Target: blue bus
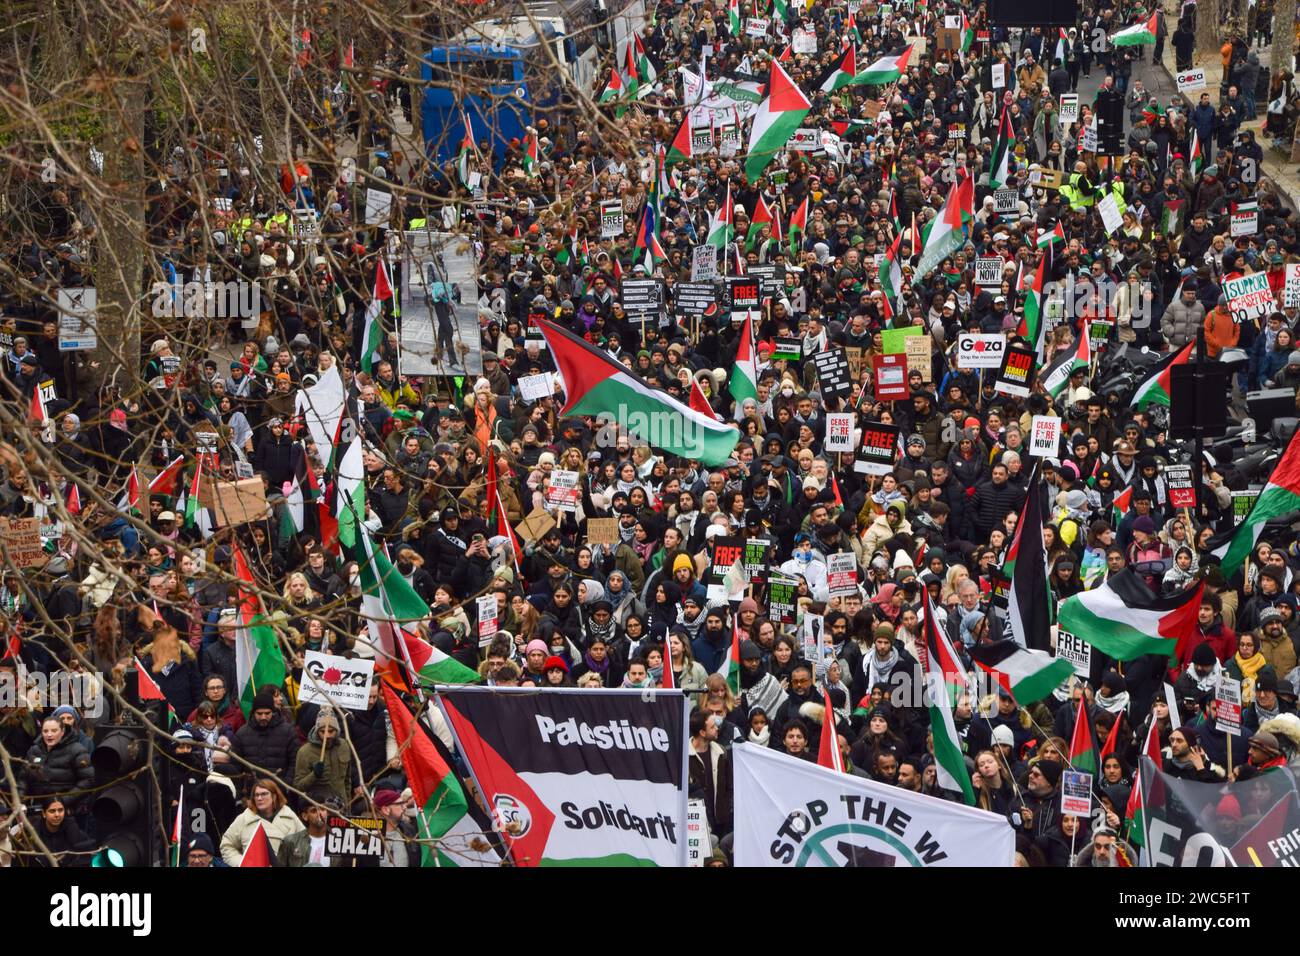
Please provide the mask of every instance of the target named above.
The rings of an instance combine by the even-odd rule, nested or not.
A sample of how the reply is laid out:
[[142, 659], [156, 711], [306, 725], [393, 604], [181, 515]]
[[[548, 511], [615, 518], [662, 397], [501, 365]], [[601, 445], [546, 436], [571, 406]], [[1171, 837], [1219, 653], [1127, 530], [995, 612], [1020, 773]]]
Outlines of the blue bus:
[[426, 150], [439, 164], [455, 157], [465, 137], [463, 115], [468, 117], [477, 143], [489, 135], [493, 138], [493, 152], [500, 157], [511, 139], [523, 140], [526, 129], [533, 122], [532, 103], [525, 77], [523, 53], [516, 49], [476, 45], [436, 47], [423, 58], [420, 75], [426, 86], [421, 108]]

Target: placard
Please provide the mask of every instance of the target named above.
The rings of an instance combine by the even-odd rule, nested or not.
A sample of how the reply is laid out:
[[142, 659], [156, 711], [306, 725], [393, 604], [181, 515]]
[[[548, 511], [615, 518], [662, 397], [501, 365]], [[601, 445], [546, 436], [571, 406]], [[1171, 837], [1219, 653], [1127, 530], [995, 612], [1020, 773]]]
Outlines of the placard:
[[495, 593], [490, 593], [476, 597], [476, 607], [478, 626], [479, 646], [483, 647], [488, 645], [499, 630], [498, 613], [498, 605]]
[[742, 323], [751, 312], [757, 312], [761, 305], [760, 282], [756, 277], [749, 276], [729, 277], [727, 283], [730, 300], [731, 320], [735, 323]]
[[908, 368], [906, 356], [897, 354], [876, 354], [872, 356], [873, 369], [874, 395], [877, 401], [907, 400], [910, 396], [910, 388], [908, 384]]
[[1002, 62], [996, 62], [991, 65], [990, 73], [991, 77], [991, 88], [995, 90], [1006, 88], [1006, 65]]
[[797, 54], [817, 54], [818, 46], [817, 36], [815, 32], [801, 28], [797, 28], [793, 31], [792, 40], [792, 53]]
[[1006, 347], [1006, 333], [977, 333], [963, 332], [958, 337], [957, 364], [958, 368], [967, 370], [978, 369], [1000, 369], [1003, 363]]
[[1236, 490], [1230, 491], [1234, 527], [1240, 525], [1248, 516], [1261, 492], [1259, 487], [1242, 490]]
[[863, 426], [859, 446], [853, 465], [855, 473], [873, 475], [883, 475], [892, 471], [898, 447], [900, 426], [881, 422], [869, 421]]
[[523, 519], [515, 529], [518, 535], [528, 542], [533, 543], [540, 541], [552, 528], [556, 527], [556, 521], [545, 509], [537, 508]]
[[1075, 93], [1065, 93], [1058, 98], [1058, 121], [1061, 126], [1067, 126], [1078, 121], [1079, 115], [1079, 95]]
[[777, 277], [777, 267], [773, 265], [756, 264], [747, 268], [746, 272], [747, 276], [759, 279], [760, 297], [765, 298], [773, 296], [780, 292], [783, 286], [783, 276]]
[[826, 428], [822, 451], [830, 453], [852, 453], [854, 449], [853, 434], [854, 413], [831, 412], [825, 415]]
[[710, 834], [707, 818], [707, 810], [705, 802], [701, 799], [690, 799], [687, 804], [686, 819], [687, 868], [702, 868], [706, 858], [712, 855]]
[[797, 337], [779, 337], [774, 340], [774, 350], [769, 357], [773, 361], [783, 360], [790, 361], [799, 361], [802, 357], [802, 340]]
[[705, 577], [707, 588], [707, 600], [711, 603], [721, 603], [728, 600], [727, 577], [733, 566], [738, 562], [742, 562], [744, 550], [744, 539], [737, 536], [717, 536], [709, 543], [710, 561]]
[[600, 205], [601, 227], [601, 238], [614, 238], [623, 234], [625, 227], [624, 209], [621, 200], [614, 199], [612, 200], [603, 200]]
[[716, 306], [716, 293], [714, 284], [708, 281], [677, 283], [673, 288], [674, 310], [677, 315], [684, 317], [705, 315]]
[[392, 202], [393, 198], [391, 193], [368, 187], [366, 195], [366, 201], [365, 224], [388, 227], [390, 221]]
[[765, 18], [750, 18], [746, 19], [745, 32], [748, 37], [761, 38], [765, 36], [768, 30], [769, 19]]
[[40, 533], [40, 520], [35, 518], [0, 518], [0, 551], [7, 566], [21, 570], [44, 567], [51, 556], [44, 551]]
[[853, 594], [857, 592], [857, 563], [855, 554], [851, 551], [834, 553], [827, 556], [828, 581], [829, 593], [833, 597]]
[[1000, 215], [1006, 215], [1015, 214], [1019, 208], [1019, 195], [1017, 190], [1013, 188], [1001, 188], [994, 191], [994, 211]]
[[905, 352], [909, 374], [914, 371], [920, 374], [923, 382], [928, 383], [932, 381], [933, 360], [932, 355], [932, 338], [926, 334], [922, 336], [912, 336], [905, 339]]
[[1062, 427], [1062, 421], [1059, 417], [1040, 415], [1034, 415], [1031, 421], [1031, 432], [1029, 446], [1029, 455], [1039, 457], [1054, 457], [1058, 456]]
[[526, 403], [533, 403], [552, 396], [554, 391], [551, 373], [545, 372], [521, 377], [518, 381], [521, 400]]
[[1175, 80], [1179, 92], [1184, 94], [1207, 88], [1205, 69], [1190, 69], [1184, 71], [1180, 71], [1175, 74]]
[[771, 559], [774, 540], [764, 537], [752, 537], [744, 540], [743, 561], [745, 572], [751, 584], [760, 584], [765, 581]]
[[768, 581], [768, 611], [770, 619], [778, 625], [790, 625], [797, 622], [797, 597], [799, 582], [795, 579], [773, 574]]
[[619, 541], [618, 527], [619, 519], [612, 517], [606, 518], [588, 518], [586, 525], [586, 539], [588, 544], [592, 545], [613, 546]]
[[975, 260], [975, 280], [977, 287], [999, 289], [1002, 282], [1005, 262], [1001, 257], [980, 257]]
[[347, 658], [309, 649], [305, 651], [298, 698], [300, 703], [313, 703], [361, 711], [369, 708], [369, 691], [373, 678], [375, 662], [372, 658]]
[[200, 480], [199, 505], [211, 509], [216, 527], [227, 527], [265, 519], [269, 511], [261, 478], [239, 479], [233, 482]]
[[1242, 680], [1230, 678], [1225, 671], [1220, 673], [1215, 693], [1215, 699], [1218, 703], [1216, 721], [1216, 727], [1219, 732], [1237, 734], [1242, 730]]
[[1258, 209], [1253, 209], [1246, 211], [1235, 211], [1231, 213], [1230, 222], [1230, 236], [1234, 238], [1255, 236], [1258, 232]]
[[1171, 464], [1165, 466], [1164, 475], [1168, 489], [1168, 501], [1171, 508], [1178, 510], [1187, 508], [1194, 509], [1196, 505], [1196, 490], [1193, 480], [1191, 464]]
[[813, 664], [820, 659], [821, 654], [822, 636], [824, 632], [824, 619], [822, 615], [806, 613], [801, 623], [799, 633], [803, 659]]
[[1300, 263], [1290, 263], [1285, 266], [1285, 277], [1283, 293], [1283, 308], [1300, 308]]
[[72, 351], [93, 350], [98, 347], [97, 334], [97, 289], [89, 288], [62, 288], [58, 290], [58, 351]]
[[713, 151], [714, 145], [712, 124], [705, 126], [691, 128], [691, 146], [692, 156], [701, 156]]
[[847, 359], [842, 348], [836, 347], [815, 353], [812, 358], [817, 371], [819, 386], [824, 401], [828, 398], [838, 398], [847, 397], [852, 391], [852, 382]]
[[579, 480], [579, 472], [555, 469], [551, 472], [548, 486], [546, 499], [548, 504], [561, 511], [575, 513], [581, 494], [578, 484]]
[[716, 246], [702, 245], [693, 247], [691, 263], [691, 282], [709, 281], [715, 279], [718, 274]]
[[1097, 209], [1101, 217], [1103, 225], [1108, 235], [1113, 233], [1121, 227], [1123, 223], [1122, 215], [1119, 211], [1116, 198], [1113, 193], [1109, 192], [1097, 203]]
[[325, 841], [324, 851], [331, 859], [335, 857], [382, 859], [385, 845], [384, 832], [384, 820], [380, 817], [367, 817], [347, 818], [331, 814], [327, 821], [328, 828]]
[[1062, 814], [1083, 818], [1089, 817], [1092, 806], [1092, 783], [1093, 777], [1091, 773], [1068, 770], [1064, 770], [1061, 775], [1061, 804], [1060, 809]]
[[643, 322], [652, 317], [657, 317], [661, 307], [661, 279], [629, 279], [622, 282], [620, 290], [620, 297], [625, 311], [630, 319]]
[[1222, 287], [1228, 301], [1228, 307], [1234, 321], [1239, 324], [1265, 316], [1275, 310], [1275, 301], [1268, 283], [1266, 273], [1258, 272], [1236, 278], [1224, 280]]
[[1092, 119], [1083, 129], [1079, 144], [1080, 151], [1094, 153], [1098, 152], [1099, 140], [1096, 115]]
[[905, 338], [911, 336], [929, 335], [928, 330], [921, 326], [910, 325], [900, 328], [886, 329], [882, 330], [882, 351], [886, 354], [906, 354]]
[[852, 381], [857, 382], [861, 380], [862, 365], [862, 349], [857, 347], [849, 347], [844, 348], [847, 363], [848, 361], [850, 376]]
[[1092, 645], [1070, 632], [1057, 628], [1055, 658], [1070, 662], [1076, 675], [1085, 680], [1089, 678], [1091, 671], [1091, 665]]
[[793, 134], [787, 143], [786, 148], [793, 151], [812, 152], [821, 149], [821, 140], [819, 131], [814, 128], [798, 128]]
[[1029, 396], [1032, 385], [1036, 361], [1035, 351], [1017, 346], [1008, 346], [1004, 360], [994, 384], [994, 392], [1024, 398]]

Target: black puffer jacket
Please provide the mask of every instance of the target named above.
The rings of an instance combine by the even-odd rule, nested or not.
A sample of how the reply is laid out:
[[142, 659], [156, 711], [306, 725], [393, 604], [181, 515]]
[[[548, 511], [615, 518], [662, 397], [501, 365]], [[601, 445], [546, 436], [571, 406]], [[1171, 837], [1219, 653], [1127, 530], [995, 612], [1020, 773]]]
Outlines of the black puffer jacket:
[[70, 812], [75, 810], [84, 798], [84, 793], [94, 786], [95, 776], [90, 760], [90, 754], [83, 743], [66, 733], [53, 748], [47, 748], [43, 739], [38, 739], [27, 752], [26, 759], [27, 794], [33, 797], [61, 794]]
[[281, 434], [278, 441], [268, 431], [254, 451], [254, 468], [267, 474], [269, 486], [274, 489], [279, 488], [293, 477], [292, 455], [294, 446], [292, 441], [286, 433]]
[[970, 501], [968, 516], [974, 530], [977, 544], [986, 541], [992, 529], [1011, 511], [1019, 511], [1025, 496], [1024, 490], [1008, 482], [998, 485], [990, 480], [979, 485]]
[[[265, 773], [286, 780], [291, 778], [299, 745], [299, 739], [293, 726], [285, 721], [281, 715], [275, 714], [265, 728], [258, 726], [255, 720], [246, 723], [236, 734], [230, 751], [259, 768], [258, 775]], [[251, 772], [241, 764], [238, 772]]]

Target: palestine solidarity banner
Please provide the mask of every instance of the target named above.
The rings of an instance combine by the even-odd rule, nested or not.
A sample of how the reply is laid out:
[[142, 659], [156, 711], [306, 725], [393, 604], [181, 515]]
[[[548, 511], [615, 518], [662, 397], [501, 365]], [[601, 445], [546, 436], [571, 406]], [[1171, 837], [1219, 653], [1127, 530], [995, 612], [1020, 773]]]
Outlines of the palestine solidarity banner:
[[844, 774], [757, 745], [737, 743], [732, 748], [735, 777], [735, 860], [737, 866], [845, 867], [944, 866], [1013, 866], [1015, 834], [1004, 816]]
[[684, 866], [686, 861], [686, 698], [678, 691], [604, 690], [459, 687], [440, 690], [440, 702], [457, 742], [495, 819], [514, 862], [520, 866]]
[[1141, 759], [1140, 777], [1145, 825], [1143, 863], [1155, 867], [1300, 867], [1300, 803], [1295, 779], [1287, 768], [1278, 766], [1241, 783], [1202, 783], [1176, 778], [1160, 771], [1148, 756]]

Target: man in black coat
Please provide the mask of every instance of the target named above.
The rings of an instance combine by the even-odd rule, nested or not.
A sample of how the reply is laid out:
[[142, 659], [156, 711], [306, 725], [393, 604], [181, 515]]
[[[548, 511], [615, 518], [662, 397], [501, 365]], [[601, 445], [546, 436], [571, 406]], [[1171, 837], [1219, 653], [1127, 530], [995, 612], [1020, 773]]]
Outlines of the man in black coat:
[[977, 544], [986, 542], [991, 531], [1012, 511], [1018, 512], [1023, 503], [1024, 491], [1008, 482], [1008, 468], [1002, 462], [992, 466], [990, 480], [979, 485], [970, 503], [971, 520]]
[[231, 753], [258, 768], [253, 770], [243, 764], [239, 764], [240, 772], [272, 777], [282, 782], [291, 780], [300, 741], [295, 730], [274, 707], [274, 698], [268, 691], [255, 695], [251, 712], [252, 720], [237, 731], [231, 747]]
[[255, 470], [265, 473], [271, 490], [280, 489], [285, 482], [293, 479], [292, 451], [293, 443], [285, 430], [283, 420], [273, 417], [268, 424], [268, 429], [255, 449], [253, 462]]
[[441, 512], [439, 526], [428, 538], [424, 551], [424, 555], [428, 569], [437, 583], [449, 584], [456, 575], [459, 564], [465, 557], [469, 543], [463, 538], [460, 527], [460, 513], [455, 507], [448, 507]]

